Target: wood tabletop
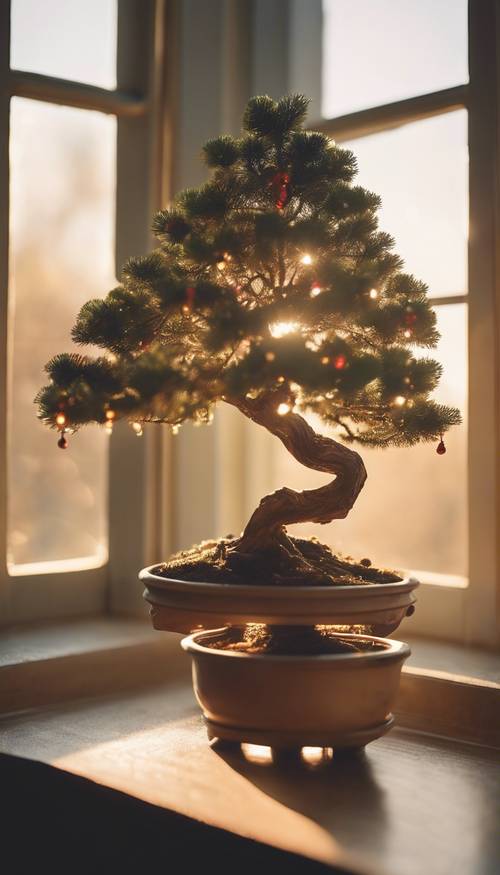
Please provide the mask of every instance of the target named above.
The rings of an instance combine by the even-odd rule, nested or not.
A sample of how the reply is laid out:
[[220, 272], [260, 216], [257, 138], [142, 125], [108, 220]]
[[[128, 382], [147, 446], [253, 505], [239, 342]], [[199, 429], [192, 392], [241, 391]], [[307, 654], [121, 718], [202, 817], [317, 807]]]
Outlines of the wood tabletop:
[[272, 762], [266, 751], [210, 747], [190, 688], [184, 681], [112, 698], [76, 703], [3, 718], [0, 724], [0, 751], [41, 761], [164, 808], [283, 849], [294, 851], [324, 862], [350, 864], [361, 871], [384, 872], [388, 875], [485, 875], [499, 872], [500, 856], [498, 843], [499, 777], [498, 752], [491, 749], [444, 740], [400, 729], [369, 745], [361, 756], [338, 755], [318, 764], [297, 759]]

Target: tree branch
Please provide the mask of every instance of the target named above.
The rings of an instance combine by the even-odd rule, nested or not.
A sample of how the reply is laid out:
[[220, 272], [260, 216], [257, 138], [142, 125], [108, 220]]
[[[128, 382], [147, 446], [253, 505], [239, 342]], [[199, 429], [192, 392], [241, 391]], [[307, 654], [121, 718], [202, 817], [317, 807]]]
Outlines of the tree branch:
[[359, 454], [333, 439], [317, 434], [301, 415], [290, 412], [283, 416], [277, 413], [278, 404], [288, 400], [288, 389], [283, 387], [255, 399], [225, 397], [226, 401], [236, 407], [249, 418], [279, 438], [287, 449], [300, 463], [314, 470], [337, 475], [334, 480], [325, 486], [300, 492], [285, 488], [264, 497], [248, 522], [239, 545], [241, 552], [247, 552], [264, 547], [281, 536], [286, 525], [303, 522], [327, 523], [347, 516], [366, 480], [366, 470]]

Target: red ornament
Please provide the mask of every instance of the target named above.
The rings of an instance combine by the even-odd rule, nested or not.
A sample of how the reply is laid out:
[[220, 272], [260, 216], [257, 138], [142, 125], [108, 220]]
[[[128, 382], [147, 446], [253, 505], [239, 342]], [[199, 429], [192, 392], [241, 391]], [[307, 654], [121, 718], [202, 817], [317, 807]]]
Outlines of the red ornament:
[[439, 443], [436, 449], [437, 454], [442, 455], [446, 453], [446, 448], [444, 442], [443, 437], [441, 434], [441, 438]]
[[64, 433], [62, 433], [57, 443], [57, 446], [62, 449], [66, 449], [68, 445], [68, 443], [64, 435]]
[[288, 187], [290, 179], [289, 174], [285, 172], [278, 172], [273, 177], [269, 184], [272, 189], [273, 195], [275, 198], [275, 205], [279, 210], [283, 209], [288, 198]]
[[333, 358], [333, 365], [335, 369], [340, 370], [344, 368], [346, 364], [346, 359], [345, 355], [341, 354], [338, 355]]

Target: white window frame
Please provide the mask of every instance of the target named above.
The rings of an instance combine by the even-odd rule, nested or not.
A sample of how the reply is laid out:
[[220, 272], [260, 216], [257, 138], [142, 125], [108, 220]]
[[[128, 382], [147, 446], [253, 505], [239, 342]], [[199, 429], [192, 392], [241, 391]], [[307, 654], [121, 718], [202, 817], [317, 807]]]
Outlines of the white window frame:
[[153, 459], [162, 459], [162, 436], [158, 433], [148, 433], [143, 441], [137, 441], [126, 427], [118, 427], [111, 440], [109, 466], [109, 561], [101, 567], [61, 571], [47, 570], [37, 574], [9, 575], [7, 563], [7, 489], [9, 346], [9, 264], [9, 118], [11, 97], [21, 97], [110, 114], [117, 118], [116, 177], [116, 240], [115, 249], [117, 273], [129, 255], [147, 251], [151, 246], [151, 215], [167, 198], [168, 175], [163, 171], [167, 164], [168, 139], [165, 113], [168, 8], [165, 0], [118, 0], [117, 88], [111, 90], [54, 77], [10, 69], [10, 2], [0, 3], [0, 422], [0, 625], [68, 616], [102, 613], [107, 610], [138, 610], [140, 590], [136, 582], [137, 570], [158, 555], [155, 544], [160, 514], [158, 479], [153, 473], [161, 463], [153, 464]]

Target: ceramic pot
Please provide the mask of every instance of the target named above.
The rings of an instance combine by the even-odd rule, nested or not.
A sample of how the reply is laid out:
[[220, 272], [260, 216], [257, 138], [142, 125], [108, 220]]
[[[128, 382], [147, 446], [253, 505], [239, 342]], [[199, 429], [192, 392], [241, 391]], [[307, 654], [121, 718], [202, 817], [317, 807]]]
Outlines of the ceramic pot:
[[205, 646], [227, 636], [227, 628], [196, 633], [182, 640], [182, 647], [192, 655], [194, 690], [205, 719], [209, 738], [268, 745], [275, 748], [295, 748], [305, 746], [348, 748], [362, 746], [385, 733], [393, 723], [391, 711], [397, 694], [402, 666], [411, 651], [406, 643], [367, 636], [341, 635], [342, 639], [376, 642], [381, 648], [363, 652], [319, 655], [291, 655], [253, 654], [213, 648]]
[[358, 586], [300, 586], [238, 585], [176, 580], [164, 577], [155, 573], [156, 565], [142, 570], [139, 576], [145, 586], [144, 596], [151, 606], [151, 618], [154, 629], [187, 633], [200, 629], [212, 629], [228, 625], [241, 627], [253, 622], [275, 625], [308, 625], [327, 624], [370, 625], [376, 635], [386, 636], [397, 628], [403, 618], [414, 611], [415, 593], [418, 581], [411, 577], [399, 582], [382, 584], [369, 583]]

